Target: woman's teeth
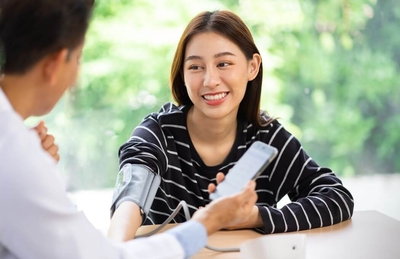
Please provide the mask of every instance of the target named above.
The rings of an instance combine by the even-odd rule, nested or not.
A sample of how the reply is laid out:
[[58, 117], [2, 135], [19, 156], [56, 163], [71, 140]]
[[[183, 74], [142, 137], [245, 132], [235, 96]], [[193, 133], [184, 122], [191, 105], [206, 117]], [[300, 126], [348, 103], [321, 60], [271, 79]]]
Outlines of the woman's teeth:
[[203, 97], [204, 99], [212, 101], [219, 100], [223, 98], [228, 94], [226, 93], [219, 93], [221, 94], [211, 95], [204, 95]]

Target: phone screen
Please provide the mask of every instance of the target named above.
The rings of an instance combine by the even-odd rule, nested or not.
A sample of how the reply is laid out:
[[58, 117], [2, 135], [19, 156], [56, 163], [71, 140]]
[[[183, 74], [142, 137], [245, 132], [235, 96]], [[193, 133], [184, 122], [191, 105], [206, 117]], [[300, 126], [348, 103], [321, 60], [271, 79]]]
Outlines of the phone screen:
[[268, 165], [275, 157], [277, 153], [277, 149], [260, 141], [255, 141], [252, 145], [238, 161], [227, 174], [223, 182], [218, 185], [216, 191], [210, 195], [210, 199], [214, 199], [222, 196], [234, 194], [241, 191], [244, 185], [249, 181], [257, 176], [263, 172]]

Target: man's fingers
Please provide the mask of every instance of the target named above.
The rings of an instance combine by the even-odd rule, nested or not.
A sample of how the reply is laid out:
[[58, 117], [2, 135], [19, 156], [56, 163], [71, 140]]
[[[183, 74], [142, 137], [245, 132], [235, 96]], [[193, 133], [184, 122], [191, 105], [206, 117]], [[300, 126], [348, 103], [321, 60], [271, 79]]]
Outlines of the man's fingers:
[[255, 190], [256, 184], [254, 180], [252, 180], [248, 182], [245, 186], [242, 191], [243, 192], [249, 193]]
[[40, 121], [36, 126], [32, 128], [32, 129], [36, 131], [40, 139], [41, 143], [43, 149], [58, 162], [60, 158], [59, 154], [58, 153], [58, 146], [54, 143], [55, 139], [53, 135], [47, 134], [48, 130], [46, 126], [45, 125], [44, 121]]
[[52, 157], [57, 161], [55, 162], [59, 162], [60, 158], [59, 154], [57, 154], [54, 156]]
[[36, 130], [38, 131], [41, 131], [44, 126], [44, 121], [40, 121], [37, 125], [32, 128]]
[[254, 189], [255, 191], [256, 186], [256, 182], [253, 180], [249, 181], [249, 182], [246, 187], [247, 188], [253, 191]]
[[45, 138], [47, 134], [47, 128], [44, 123], [44, 121], [40, 121], [38, 125], [37, 125], [33, 128], [38, 134], [40, 139], [43, 141], [44, 137]]
[[255, 202], [257, 198], [257, 194], [255, 193], [255, 189], [256, 185], [255, 181], [251, 180], [253, 181], [249, 181], [249, 182], [244, 188], [242, 191], [240, 196], [241, 200], [248, 201], [248, 203], [253, 203], [253, 201]]
[[48, 135], [43, 139], [42, 140], [42, 145], [45, 150], [48, 150], [53, 144], [54, 146], [54, 143], [55, 139], [53, 135]]
[[46, 151], [49, 155], [55, 159], [57, 163], [60, 159], [60, 155], [59, 157], [58, 150], [59, 150], [58, 146], [53, 144], [53, 145], [49, 147]]
[[54, 157], [57, 153], [58, 155], [58, 150], [59, 150], [57, 145], [53, 145], [51, 146], [47, 149], [46, 150], [50, 155]]

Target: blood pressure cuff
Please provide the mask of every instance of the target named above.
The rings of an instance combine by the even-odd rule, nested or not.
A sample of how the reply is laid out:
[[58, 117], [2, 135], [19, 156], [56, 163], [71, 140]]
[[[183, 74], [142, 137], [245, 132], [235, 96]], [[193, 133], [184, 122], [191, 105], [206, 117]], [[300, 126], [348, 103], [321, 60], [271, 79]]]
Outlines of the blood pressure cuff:
[[152, 172], [143, 166], [138, 165], [126, 164], [119, 172], [117, 178], [116, 185], [115, 185], [111, 208], [111, 217], [112, 217], [116, 209], [122, 202], [126, 201], [130, 201], [136, 203], [140, 207], [142, 216], [142, 223], [144, 222], [147, 216], [155, 196], [158, 188], [160, 184], [161, 178], [159, 175]]

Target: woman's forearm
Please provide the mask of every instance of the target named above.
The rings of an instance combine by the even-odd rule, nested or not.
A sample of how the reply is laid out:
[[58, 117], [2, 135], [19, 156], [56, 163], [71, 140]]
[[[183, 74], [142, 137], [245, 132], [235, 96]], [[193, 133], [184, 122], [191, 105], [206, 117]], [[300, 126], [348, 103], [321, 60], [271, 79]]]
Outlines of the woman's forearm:
[[127, 201], [122, 203], [116, 210], [111, 220], [109, 229], [107, 234], [111, 239], [119, 241], [125, 241], [130, 240], [134, 238], [137, 230], [141, 225], [142, 221], [142, 217], [140, 211], [139, 205], [129, 201]]

